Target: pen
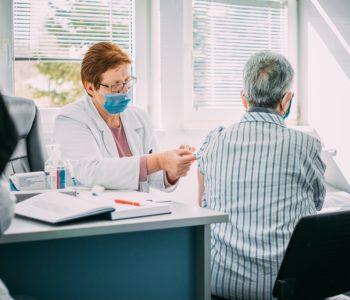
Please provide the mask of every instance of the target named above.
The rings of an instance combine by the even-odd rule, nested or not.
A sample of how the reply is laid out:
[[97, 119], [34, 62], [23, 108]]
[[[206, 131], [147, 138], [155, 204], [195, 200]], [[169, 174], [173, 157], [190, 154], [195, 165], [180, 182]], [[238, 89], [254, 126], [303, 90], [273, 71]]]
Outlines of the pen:
[[114, 202], [118, 204], [123, 204], [136, 206], [140, 206], [142, 205], [138, 202], [126, 200], [119, 199], [115, 199]]

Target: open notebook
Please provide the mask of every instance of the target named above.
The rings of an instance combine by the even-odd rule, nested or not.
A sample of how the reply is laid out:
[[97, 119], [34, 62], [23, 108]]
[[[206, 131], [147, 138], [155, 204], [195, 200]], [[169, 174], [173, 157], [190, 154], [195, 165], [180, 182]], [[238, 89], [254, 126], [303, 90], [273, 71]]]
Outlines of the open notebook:
[[136, 199], [128, 197], [128, 193], [120, 194], [109, 194], [94, 196], [89, 193], [82, 193], [77, 197], [53, 191], [49, 191], [38, 195], [16, 204], [15, 213], [18, 215], [54, 224], [68, 221], [84, 217], [102, 214], [102, 217], [114, 220], [161, 214], [171, 213], [171, 203], [167, 202], [158, 203], [153, 201], [149, 201], [146, 197], [141, 195]]

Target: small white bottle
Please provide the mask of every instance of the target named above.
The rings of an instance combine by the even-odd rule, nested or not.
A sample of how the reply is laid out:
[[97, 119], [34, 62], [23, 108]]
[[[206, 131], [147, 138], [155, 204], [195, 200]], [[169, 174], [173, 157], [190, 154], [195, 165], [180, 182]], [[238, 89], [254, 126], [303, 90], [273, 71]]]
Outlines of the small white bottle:
[[60, 144], [48, 144], [47, 147], [48, 154], [49, 156], [45, 163], [45, 171], [47, 178], [47, 189], [64, 189], [66, 186], [66, 170], [65, 163], [61, 159]]

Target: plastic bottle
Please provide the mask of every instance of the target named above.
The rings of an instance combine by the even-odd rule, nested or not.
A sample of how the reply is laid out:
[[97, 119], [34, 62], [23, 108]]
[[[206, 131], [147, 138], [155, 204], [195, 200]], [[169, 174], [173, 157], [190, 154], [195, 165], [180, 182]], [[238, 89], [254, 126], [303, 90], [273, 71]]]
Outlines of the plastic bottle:
[[60, 145], [58, 144], [47, 144], [47, 149], [49, 157], [45, 163], [45, 170], [47, 177], [47, 189], [64, 189], [66, 186], [66, 167], [64, 162], [61, 158]]

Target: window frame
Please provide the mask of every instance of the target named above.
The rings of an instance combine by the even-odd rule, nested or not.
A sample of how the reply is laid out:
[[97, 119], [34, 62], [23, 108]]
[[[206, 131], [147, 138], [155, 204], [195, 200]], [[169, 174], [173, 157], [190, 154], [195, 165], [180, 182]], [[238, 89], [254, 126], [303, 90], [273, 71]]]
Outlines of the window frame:
[[[194, 104], [193, 77], [193, 14], [192, 16], [193, 5], [192, 1], [184, 1], [183, 13], [184, 31], [184, 66], [185, 70], [183, 79], [184, 89], [184, 129], [211, 129], [220, 125], [226, 126], [235, 122], [239, 121], [245, 112], [243, 106], [223, 108], [214, 108], [210, 107], [206, 108], [201, 108], [195, 109]], [[294, 109], [292, 109], [290, 116], [288, 120], [288, 124], [296, 124], [298, 117], [298, 105], [297, 94], [298, 94], [297, 75], [297, 0], [288, 0], [288, 9], [287, 7], [288, 21], [287, 26], [288, 30], [287, 47], [287, 57], [290, 61], [295, 71], [295, 75], [293, 89], [296, 95], [295, 99], [293, 102]]]
[[[148, 103], [149, 85], [148, 72], [149, 66], [148, 62], [150, 42], [149, 20], [150, 2], [142, 0], [135, 0], [135, 26], [134, 30], [135, 42], [135, 47], [132, 59], [135, 61], [134, 68], [138, 79], [138, 83], [135, 87], [134, 95], [136, 100], [134, 104], [143, 109], [147, 109]], [[13, 5], [11, 0], [0, 1], [0, 17], [1, 21], [0, 36], [1, 47], [6, 47], [5, 55], [0, 55], [0, 73], [1, 77], [0, 85], [3, 93], [14, 96], [14, 65], [15, 61], [14, 56], [13, 12]], [[61, 108], [39, 108], [44, 134], [48, 136], [53, 131], [55, 118]], [[137, 95], [143, 95], [139, 100]]]

